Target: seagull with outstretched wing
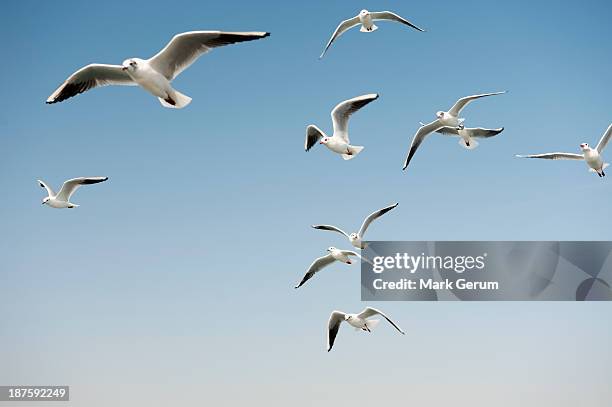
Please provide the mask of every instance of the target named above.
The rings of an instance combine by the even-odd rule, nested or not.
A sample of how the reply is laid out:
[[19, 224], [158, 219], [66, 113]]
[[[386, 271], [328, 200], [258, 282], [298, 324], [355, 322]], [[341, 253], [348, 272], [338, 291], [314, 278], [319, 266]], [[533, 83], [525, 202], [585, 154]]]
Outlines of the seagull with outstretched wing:
[[317, 258], [310, 266], [300, 282], [294, 288], [298, 288], [305, 284], [309, 280], [318, 272], [327, 266], [337, 261], [350, 265], [352, 264], [350, 256], [360, 257], [360, 255], [353, 251], [345, 250], [341, 250], [334, 247], [327, 248], [328, 254], [324, 256]]
[[360, 314], [347, 314], [341, 311], [333, 311], [330, 316], [328, 323], [327, 338], [328, 352], [332, 350], [341, 323], [346, 321], [349, 325], [353, 326], [356, 330], [371, 332], [372, 329], [377, 326], [380, 321], [369, 319], [374, 316], [379, 315], [389, 322], [396, 330], [402, 334], [406, 334], [403, 330], [381, 311], [367, 306]]
[[391, 11], [370, 12], [364, 9], [356, 16], [341, 22], [337, 27], [319, 58], [323, 58], [325, 54], [334, 41], [345, 32], [354, 27], [361, 25], [360, 32], [373, 32], [379, 28], [374, 23], [374, 21], [391, 21], [398, 22], [421, 32], [425, 31], [402, 17]]
[[131, 58], [124, 61], [122, 65], [90, 64], [80, 69], [73, 74], [49, 96], [46, 103], [51, 104], [63, 101], [84, 92], [101, 86], [114, 85], [140, 86], [145, 90], [158, 98], [162, 106], [170, 108], [183, 108], [191, 102], [191, 98], [175, 90], [171, 85], [172, 80], [193, 63], [198, 57], [214, 48], [236, 43], [261, 39], [271, 35], [266, 32], [232, 32], [210, 31], [193, 31], [175, 35], [169, 43], [157, 54], [149, 59]]
[[80, 206], [70, 202], [70, 199], [77, 189], [84, 185], [90, 185], [100, 183], [108, 180], [108, 177], [79, 177], [81, 178], [76, 178], [65, 181], [60, 191], [56, 194], [51, 187], [41, 180], [38, 180], [39, 185], [47, 191], [48, 196], [43, 199], [42, 204], [55, 208], [74, 208]]
[[519, 158], [534, 158], [554, 160], [584, 160], [589, 168], [589, 171], [597, 173], [599, 177], [604, 177], [605, 175], [604, 169], [608, 167], [610, 163], [605, 163], [601, 154], [609, 142], [612, 135], [612, 125], [611, 123], [601, 138], [596, 148], [591, 148], [588, 143], [581, 143], [579, 147], [583, 154], [558, 152], [526, 155], [515, 155]]

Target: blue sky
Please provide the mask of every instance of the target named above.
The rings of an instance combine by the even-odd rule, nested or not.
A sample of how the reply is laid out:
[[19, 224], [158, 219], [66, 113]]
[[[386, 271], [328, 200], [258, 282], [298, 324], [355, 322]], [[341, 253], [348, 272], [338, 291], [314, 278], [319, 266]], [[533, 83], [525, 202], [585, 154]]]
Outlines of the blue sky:
[[[331, 310], [361, 311], [358, 269], [335, 265], [297, 292], [292, 287], [308, 265], [330, 245], [348, 246], [341, 236], [309, 229], [312, 223], [329, 223], [355, 230], [365, 215], [395, 201], [401, 204], [369, 229], [370, 240], [611, 240], [610, 181], [591, 174], [583, 163], [516, 160], [513, 154], [555, 151], [577, 152], [581, 141], [595, 145], [610, 122], [610, 2], [598, 1], [563, 3], [466, 1], [410, 2], [372, 1], [236, 2], [106, 2], [101, 8], [82, 2], [13, 2], [4, 6], [0, 21], [4, 104], [0, 118], [0, 183], [10, 199], [0, 200], [0, 219], [5, 231], [0, 241], [3, 324], [0, 334], [0, 384], [71, 384], [72, 405], [236, 405], [240, 403], [295, 406], [411, 402], [426, 406], [458, 405], [539, 406], [607, 405], [611, 397], [610, 304], [546, 303], [374, 303], [389, 313], [409, 334], [403, 338], [383, 325], [371, 337], [341, 330], [334, 353], [325, 353], [325, 325]], [[174, 82], [176, 89], [194, 98], [190, 106], [180, 111], [163, 109], [153, 97], [136, 88], [103, 88], [50, 107], [43, 102], [68, 75], [89, 62], [119, 63], [128, 57], [151, 57], [177, 32], [198, 30], [271, 31], [269, 39], [218, 49], [200, 59]], [[498, 138], [483, 141], [475, 151], [462, 150], [454, 139], [433, 136], [424, 143], [405, 173], [400, 169], [417, 124], [450, 107], [460, 96], [500, 90], [510, 93], [473, 103], [464, 112], [468, 125], [507, 128]], [[304, 129], [309, 123], [331, 131], [330, 110], [341, 100], [373, 91], [382, 96], [351, 118], [351, 141], [366, 149], [349, 163], [319, 147], [303, 152]], [[317, 58], [338, 22], [363, 9], [392, 10], [428, 30], [421, 34], [397, 24], [383, 23], [375, 34], [348, 32], [335, 43], [321, 62]], [[81, 208], [61, 211], [40, 206], [44, 191], [35, 184], [38, 177], [57, 188], [66, 178], [109, 175], [107, 183], [80, 190], [73, 199]], [[363, 394], [350, 393], [350, 383], [368, 384]]]

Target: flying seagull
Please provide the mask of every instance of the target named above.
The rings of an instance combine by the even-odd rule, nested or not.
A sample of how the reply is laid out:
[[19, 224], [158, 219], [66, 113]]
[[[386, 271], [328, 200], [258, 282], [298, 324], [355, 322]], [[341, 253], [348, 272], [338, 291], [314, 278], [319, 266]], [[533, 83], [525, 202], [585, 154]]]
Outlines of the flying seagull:
[[379, 94], [367, 94], [344, 101], [338, 104], [331, 113], [333, 125], [333, 133], [332, 137], [327, 136], [324, 132], [314, 125], [307, 125], [305, 143], [305, 151], [309, 151], [317, 142], [324, 145], [332, 151], [341, 155], [344, 160], [349, 160], [353, 158], [363, 150], [364, 146], [354, 146], [350, 145], [348, 130], [348, 123], [349, 119], [352, 114], [379, 97]]
[[328, 323], [328, 333], [327, 337], [328, 347], [328, 353], [332, 349], [341, 323], [345, 321], [355, 328], [357, 330], [361, 330], [369, 332], [379, 324], [380, 320], [373, 320], [367, 319], [376, 315], [380, 315], [385, 319], [398, 331], [402, 334], [406, 333], [383, 313], [375, 308], [367, 307], [359, 314], [349, 314], [339, 311], [333, 311], [330, 316]]
[[332, 35], [319, 59], [323, 58], [328, 49], [335, 40], [345, 32], [356, 26], [361, 25], [360, 32], [373, 32], [379, 28], [373, 22], [383, 20], [399, 22], [419, 31], [424, 32], [424, 30], [411, 23], [411, 22], [390, 11], [370, 12], [364, 9], [358, 15], [340, 23]]
[[191, 102], [191, 98], [173, 89], [170, 82], [192, 64], [201, 55], [217, 47], [247, 41], [257, 40], [269, 36], [268, 32], [231, 32], [209, 31], [193, 31], [175, 35], [166, 47], [154, 56], [146, 60], [135, 58], [126, 59], [121, 65], [91, 64], [80, 69], [73, 74], [47, 99], [46, 103], [50, 104], [60, 102], [94, 88], [109, 85], [117, 85], [140, 86], [144, 89], [158, 98], [162, 106], [169, 108], [183, 108]]
[[460, 145], [468, 150], [475, 149], [480, 144], [474, 139], [479, 138], [488, 138], [493, 137], [501, 133], [504, 129], [503, 127], [495, 129], [477, 128], [468, 128], [458, 129], [455, 127], [448, 127], [448, 126], [436, 131], [438, 133], [449, 136], [458, 136]]
[[76, 178], [65, 181], [60, 191], [56, 194], [46, 183], [39, 179], [38, 182], [41, 187], [46, 189], [48, 196], [43, 199], [42, 204], [55, 208], [74, 208], [80, 206], [69, 202], [74, 192], [83, 185], [88, 185], [100, 183], [108, 180], [108, 177], [79, 177], [81, 178]]
[[355, 256], [359, 257], [359, 254], [355, 252], [346, 250], [340, 250], [334, 247], [330, 247], [326, 250], [330, 253], [326, 255], [316, 259], [310, 266], [306, 273], [299, 284], [294, 287], [296, 289], [300, 287], [310, 279], [318, 272], [325, 267], [331, 264], [336, 261], [339, 261], [350, 265], [352, 262], [348, 256]]
[[365, 249], [366, 247], [363, 241], [364, 234], [369, 226], [372, 222], [393, 209], [399, 204], [397, 203], [386, 207], [376, 211], [371, 214], [365, 218], [358, 232], [354, 232], [349, 235], [341, 229], [335, 226], [329, 225], [313, 225], [312, 227], [316, 229], [322, 230], [333, 231], [340, 233], [347, 237], [352, 245], [357, 248], [361, 249]]
[[439, 111], [435, 114], [437, 118], [432, 122], [421, 126], [417, 131], [413, 138], [410, 149], [404, 164], [403, 168], [405, 171], [416, 151], [425, 138], [430, 134], [438, 131], [446, 127], [450, 127], [458, 130], [465, 129], [463, 124], [466, 119], [458, 117], [462, 110], [472, 101], [481, 98], [496, 95], [504, 94], [506, 91], [490, 93], [469, 96], [461, 98], [453, 105], [449, 111]]
[[560, 152], [528, 155], [517, 155], [518, 158], [536, 158], [556, 160], [584, 160], [589, 167], [589, 171], [597, 173], [599, 177], [605, 177], [604, 169], [608, 167], [610, 163], [604, 163], [601, 154], [612, 137], [612, 125], [611, 123], [601, 138], [596, 148], [592, 148], [586, 143], [582, 143], [579, 147], [583, 154], [565, 153]]

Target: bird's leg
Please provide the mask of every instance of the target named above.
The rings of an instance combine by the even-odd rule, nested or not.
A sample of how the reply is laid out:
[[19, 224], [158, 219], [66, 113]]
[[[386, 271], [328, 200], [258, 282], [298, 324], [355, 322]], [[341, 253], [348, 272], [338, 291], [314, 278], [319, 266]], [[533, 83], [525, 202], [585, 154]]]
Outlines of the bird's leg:
[[371, 332], [371, 331], [367, 325], [366, 323], [364, 326], [364, 330], [368, 331], [366, 332]]

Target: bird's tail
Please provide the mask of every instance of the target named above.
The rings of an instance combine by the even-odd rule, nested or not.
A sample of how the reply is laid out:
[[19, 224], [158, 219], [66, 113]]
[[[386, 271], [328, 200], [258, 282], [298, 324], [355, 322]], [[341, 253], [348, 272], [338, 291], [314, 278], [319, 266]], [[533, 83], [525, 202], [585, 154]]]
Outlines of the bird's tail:
[[353, 158], [361, 152], [364, 148], [364, 146], [349, 146], [348, 149], [350, 153], [351, 154], [342, 154], [342, 158], [345, 160], [349, 160]]
[[192, 100], [191, 98], [175, 90], [166, 99], [158, 98], [163, 107], [170, 108], [181, 109], [188, 105]]
[[378, 28], [374, 23], [369, 30], [367, 29], [362, 25], [360, 29], [361, 32], [372, 32], [377, 30]]
[[459, 143], [460, 145], [466, 149], [471, 150], [475, 149], [476, 148], [480, 145], [479, 144], [474, 138], [470, 138], [469, 142], [469, 146], [463, 138], [460, 138]]

